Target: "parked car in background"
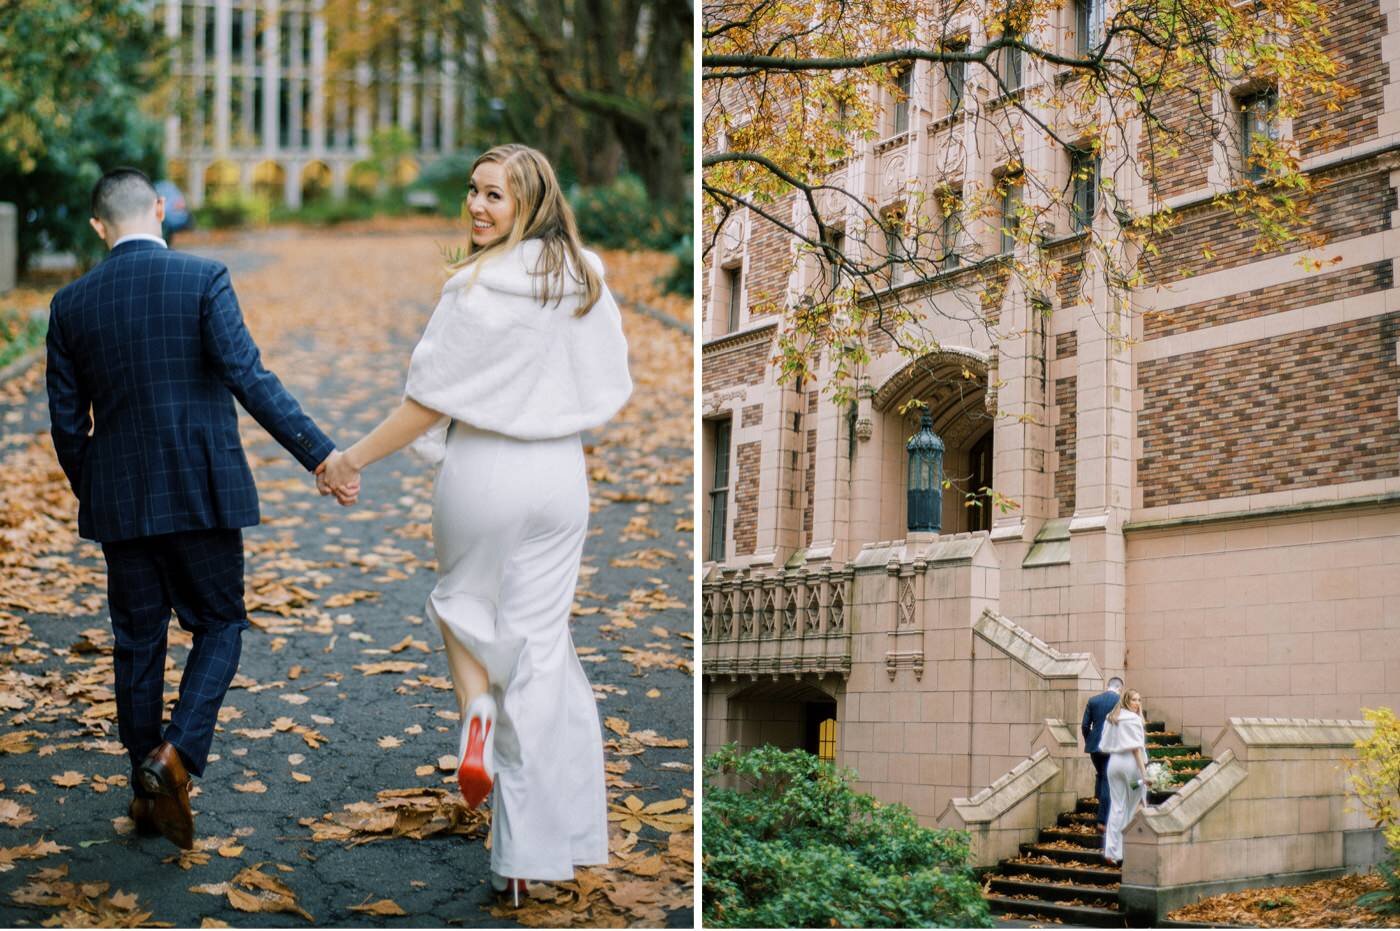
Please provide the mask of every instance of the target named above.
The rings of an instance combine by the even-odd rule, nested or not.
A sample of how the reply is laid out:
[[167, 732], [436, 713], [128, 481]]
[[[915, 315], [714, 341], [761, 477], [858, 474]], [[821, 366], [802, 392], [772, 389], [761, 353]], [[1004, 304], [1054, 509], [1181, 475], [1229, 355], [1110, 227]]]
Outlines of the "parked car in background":
[[168, 244], [173, 244], [173, 238], [175, 233], [194, 228], [194, 219], [184, 195], [174, 183], [168, 180], [159, 180], [155, 185], [158, 195], [165, 199], [165, 218], [162, 224], [162, 235]]

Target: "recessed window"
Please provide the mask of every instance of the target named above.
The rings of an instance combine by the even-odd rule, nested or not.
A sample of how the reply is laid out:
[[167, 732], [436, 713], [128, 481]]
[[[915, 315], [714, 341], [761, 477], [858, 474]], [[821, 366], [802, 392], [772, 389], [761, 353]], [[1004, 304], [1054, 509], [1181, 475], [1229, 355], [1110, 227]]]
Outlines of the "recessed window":
[[730, 454], [731, 420], [712, 421], [709, 431], [711, 462], [708, 501], [709, 509], [707, 559], [716, 562], [724, 562], [727, 549], [727, 508], [730, 479]]
[[827, 269], [827, 284], [834, 289], [841, 285], [841, 270], [839, 261], [845, 254], [846, 237], [844, 231], [827, 230], [825, 234], [825, 243], [827, 247], [822, 257]]
[[961, 262], [960, 254], [963, 229], [961, 191], [947, 191], [939, 195], [938, 200], [942, 216], [938, 237], [940, 255], [939, 264], [941, 270], [948, 271], [957, 268]]
[[900, 284], [906, 279], [905, 264], [908, 256], [903, 237], [903, 214], [898, 211], [891, 211], [885, 214], [883, 221], [885, 241], [885, 251], [890, 270], [889, 279], [893, 286]]
[[1277, 140], [1279, 136], [1276, 114], [1277, 104], [1277, 92], [1272, 88], [1238, 98], [1240, 110], [1240, 146], [1242, 175], [1251, 182], [1258, 182], [1267, 175], [1267, 167], [1261, 160], [1261, 143]]
[[1091, 152], [1085, 149], [1070, 149], [1070, 165], [1072, 192], [1071, 213], [1071, 227], [1075, 233], [1085, 232], [1091, 226], [1097, 205], [1097, 193], [1101, 167], [1101, 160]]
[[1075, 0], [1076, 27], [1076, 49], [1079, 55], [1085, 57], [1097, 51], [1103, 42], [1104, 34], [1104, 0]]
[[[950, 61], [943, 64], [946, 81], [946, 93], [945, 102], [948, 115], [956, 114], [962, 109], [965, 85], [966, 63], [961, 61]], [[962, 53], [966, 51], [966, 43], [946, 46], [946, 51], [954, 53]]]
[[742, 297], [742, 269], [738, 267], [724, 269], [726, 284], [726, 312], [727, 332], [734, 332], [738, 330], [739, 326]]
[[[1002, 49], [1001, 64], [1001, 78], [1005, 93], [1013, 93], [1022, 87], [1024, 58], [1022, 50], [1018, 47], [1009, 46]], [[1007, 38], [1014, 40], [1020, 37], [1008, 34]]]
[[902, 134], [908, 130], [911, 98], [913, 69], [912, 65], [904, 68], [896, 77], [896, 89], [894, 105], [893, 135]]
[[1011, 253], [1014, 249], [1020, 222], [1020, 211], [1023, 193], [1022, 177], [1018, 174], [1003, 178], [1001, 182], [1000, 236], [999, 253]]

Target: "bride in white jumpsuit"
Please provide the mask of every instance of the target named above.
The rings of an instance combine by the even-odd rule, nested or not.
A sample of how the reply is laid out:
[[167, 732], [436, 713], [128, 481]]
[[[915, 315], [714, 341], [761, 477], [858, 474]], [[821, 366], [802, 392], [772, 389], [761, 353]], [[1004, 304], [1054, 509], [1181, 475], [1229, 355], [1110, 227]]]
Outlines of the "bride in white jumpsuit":
[[1140, 805], [1145, 801], [1147, 789], [1147, 765], [1145, 732], [1140, 695], [1135, 689], [1125, 689], [1119, 706], [1108, 715], [1099, 750], [1111, 754], [1106, 770], [1110, 793], [1110, 808], [1104, 836], [1104, 858], [1111, 863], [1121, 863], [1123, 855], [1123, 833]]
[[580, 246], [573, 218], [547, 160], [532, 148], [507, 144], [484, 153], [473, 166], [467, 206], [473, 222], [469, 255], [449, 282], [412, 358], [402, 405], [343, 455], [334, 454], [318, 478], [323, 490], [350, 504], [358, 494], [360, 469], [409, 444], [429, 461], [442, 461], [435, 489], [433, 526], [439, 578], [425, 609], [443, 633], [462, 717], [458, 780], [469, 805], [492, 798], [492, 884], [519, 897], [526, 880], [569, 880], [575, 865], [607, 863], [608, 851], [602, 740], [595, 700], [572, 643], [568, 624], [589, 515], [587, 477], [579, 432], [602, 425], [620, 409], [632, 391], [619, 312], [602, 279], [601, 262]]

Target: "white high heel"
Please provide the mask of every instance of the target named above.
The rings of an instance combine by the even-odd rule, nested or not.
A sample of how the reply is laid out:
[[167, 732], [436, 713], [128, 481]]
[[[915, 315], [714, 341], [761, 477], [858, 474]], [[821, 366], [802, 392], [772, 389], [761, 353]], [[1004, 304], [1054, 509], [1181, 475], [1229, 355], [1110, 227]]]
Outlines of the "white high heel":
[[526, 880], [503, 877], [493, 871], [490, 875], [492, 888], [498, 893], [512, 892], [513, 907], [520, 908], [520, 895], [528, 892]]
[[460, 790], [469, 808], [477, 808], [490, 795], [494, 780], [494, 750], [496, 703], [490, 692], [476, 696], [467, 709], [459, 743], [459, 767], [457, 776]]

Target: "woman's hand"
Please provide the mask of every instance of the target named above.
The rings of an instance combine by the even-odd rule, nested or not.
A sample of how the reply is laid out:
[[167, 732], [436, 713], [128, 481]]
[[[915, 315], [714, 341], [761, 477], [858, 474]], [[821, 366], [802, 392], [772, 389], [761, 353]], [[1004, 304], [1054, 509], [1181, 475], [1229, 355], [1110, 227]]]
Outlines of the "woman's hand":
[[356, 503], [360, 488], [360, 473], [350, 462], [345, 454], [337, 450], [332, 452], [316, 471], [318, 490], [324, 495], [334, 494], [340, 504], [345, 507]]

